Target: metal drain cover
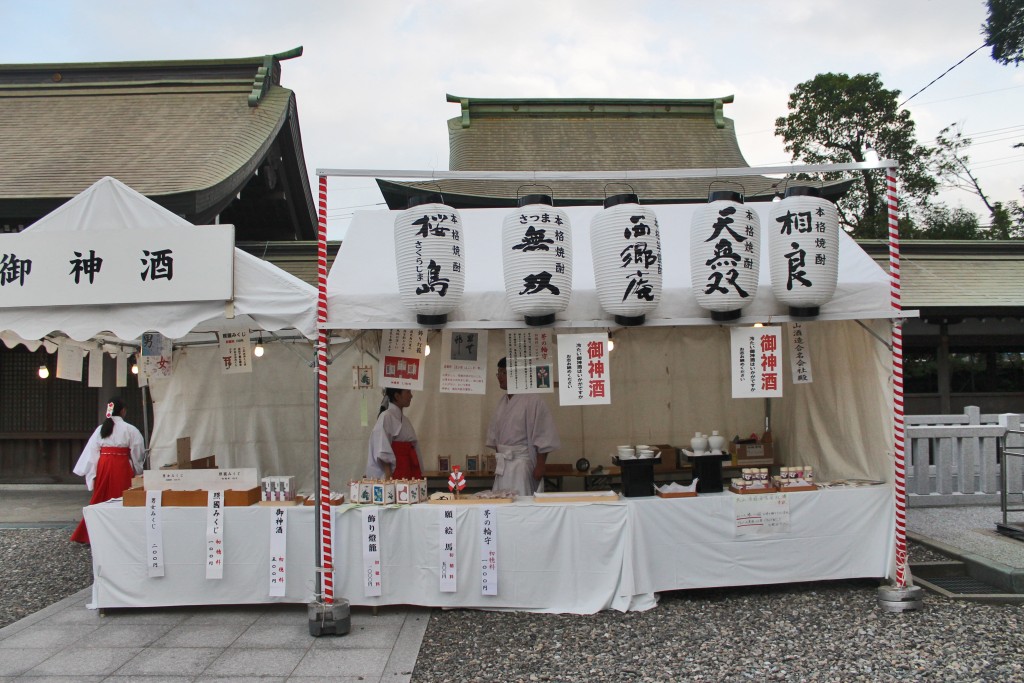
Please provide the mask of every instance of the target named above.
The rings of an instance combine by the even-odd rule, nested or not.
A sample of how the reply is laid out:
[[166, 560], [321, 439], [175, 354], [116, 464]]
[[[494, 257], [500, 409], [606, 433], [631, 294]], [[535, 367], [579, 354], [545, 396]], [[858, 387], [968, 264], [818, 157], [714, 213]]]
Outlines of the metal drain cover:
[[954, 594], [1002, 594], [1006, 591], [969, 576], [954, 576], [952, 577], [930, 577], [926, 580], [932, 584]]

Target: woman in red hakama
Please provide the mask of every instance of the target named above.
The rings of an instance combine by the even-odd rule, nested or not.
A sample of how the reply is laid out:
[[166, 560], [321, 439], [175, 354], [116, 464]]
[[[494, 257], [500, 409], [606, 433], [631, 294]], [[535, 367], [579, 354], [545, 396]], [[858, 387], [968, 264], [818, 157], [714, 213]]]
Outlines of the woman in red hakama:
[[411, 404], [412, 392], [408, 389], [385, 388], [385, 397], [369, 440], [368, 455], [365, 476], [372, 479], [418, 479], [422, 477], [420, 456], [418, 450], [416, 433], [411, 423], [402, 411]]
[[[85, 477], [87, 487], [93, 491], [90, 505], [121, 497], [124, 491], [130, 487], [133, 476], [141, 474], [145, 457], [144, 439], [138, 429], [125, 421], [126, 407], [120, 398], [115, 398], [108, 403], [104, 422], [94, 431], [73, 470], [75, 474]], [[71, 537], [73, 541], [88, 544], [89, 538], [84, 518], [76, 528]]]

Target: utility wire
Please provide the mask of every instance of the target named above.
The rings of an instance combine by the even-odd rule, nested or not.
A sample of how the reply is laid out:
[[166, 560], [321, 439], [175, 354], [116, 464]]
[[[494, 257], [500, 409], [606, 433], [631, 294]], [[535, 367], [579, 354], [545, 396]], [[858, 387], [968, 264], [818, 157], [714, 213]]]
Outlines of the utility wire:
[[897, 108], [901, 108], [909, 102], [947, 74], [976, 53], [986, 47], [987, 43], [981, 45], [930, 82], [908, 98], [902, 103], [897, 106]]

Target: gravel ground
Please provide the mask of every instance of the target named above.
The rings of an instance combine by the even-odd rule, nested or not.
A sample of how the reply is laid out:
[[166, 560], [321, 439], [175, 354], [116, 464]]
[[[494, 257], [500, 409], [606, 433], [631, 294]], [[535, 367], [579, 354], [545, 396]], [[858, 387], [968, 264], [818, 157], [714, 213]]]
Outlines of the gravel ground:
[[[888, 614], [877, 607], [874, 581], [843, 581], [838, 582], [664, 593], [658, 608], [641, 613], [604, 612], [591, 616], [434, 610], [412, 678], [414, 683], [518, 681], [1002, 681], [1024, 680], [1024, 607], [953, 602], [929, 593], [922, 611], [903, 614]], [[52, 529], [0, 529], [0, 628], [87, 587], [91, 581], [91, 550], [69, 541], [70, 528]], [[912, 543], [910, 549], [912, 562], [941, 560], [944, 556]]]
[[90, 549], [68, 539], [74, 527], [60, 528], [0, 529], [0, 628], [38, 611], [92, 584], [92, 562]]

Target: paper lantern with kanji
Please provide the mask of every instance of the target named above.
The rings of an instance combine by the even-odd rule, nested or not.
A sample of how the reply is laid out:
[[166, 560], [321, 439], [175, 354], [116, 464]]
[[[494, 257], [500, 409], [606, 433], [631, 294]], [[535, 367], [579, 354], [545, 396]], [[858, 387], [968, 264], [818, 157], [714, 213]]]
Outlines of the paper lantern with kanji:
[[739, 318], [743, 308], [753, 301], [757, 292], [760, 267], [760, 222], [756, 211], [744, 205], [742, 195], [732, 191], [716, 191], [709, 194], [709, 201], [694, 213], [691, 223], [690, 238], [690, 268], [692, 289], [699, 306], [711, 312], [712, 320], [724, 322]]
[[794, 186], [787, 189], [785, 199], [771, 205], [766, 229], [769, 236], [769, 254], [772, 289], [776, 299], [788, 306], [790, 316], [798, 318], [810, 318], [819, 315], [820, 307], [832, 299], [837, 283], [839, 254], [839, 225], [837, 209], [833, 203], [821, 197], [818, 188], [805, 186]]
[[636, 194], [621, 194], [607, 197], [604, 202], [604, 209], [592, 219], [590, 232], [595, 281], [599, 300], [604, 311], [613, 315], [617, 323], [624, 326], [644, 324], [646, 315], [655, 309], [660, 302], [662, 290], [662, 257], [658, 219], [651, 209], [640, 206]]
[[462, 220], [457, 210], [442, 203], [439, 195], [431, 194], [411, 198], [408, 208], [396, 215], [394, 231], [395, 253], [399, 290], [402, 304], [417, 314], [417, 322], [422, 325], [444, 325], [447, 321], [447, 315], [459, 306], [464, 291], [465, 279], [465, 245]]
[[504, 217], [502, 233], [502, 249], [505, 287], [507, 299], [513, 311], [524, 316], [527, 325], [542, 326], [553, 324], [556, 313], [566, 310], [572, 291], [572, 252], [571, 233], [568, 214], [564, 211], [553, 207], [551, 196], [535, 194], [520, 197], [518, 209]]

